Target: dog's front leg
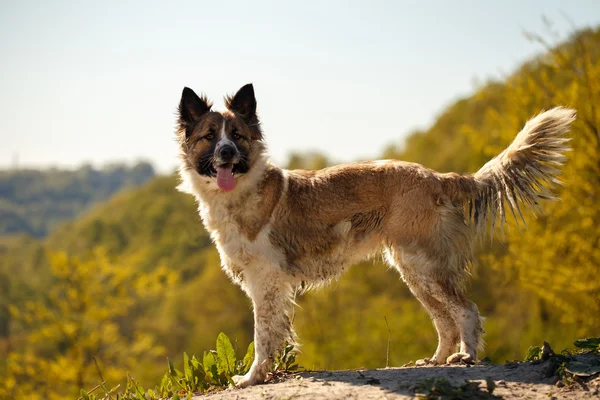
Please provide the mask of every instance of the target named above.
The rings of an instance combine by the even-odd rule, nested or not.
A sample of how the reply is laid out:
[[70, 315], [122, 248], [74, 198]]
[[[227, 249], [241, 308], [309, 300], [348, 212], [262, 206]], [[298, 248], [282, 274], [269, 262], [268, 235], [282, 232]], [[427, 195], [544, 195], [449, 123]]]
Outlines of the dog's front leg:
[[254, 333], [255, 359], [248, 373], [242, 376], [234, 376], [233, 379], [237, 387], [244, 387], [264, 382], [268, 372], [271, 368], [275, 355], [282, 349], [285, 341], [293, 342], [295, 337], [289, 316], [289, 312], [292, 306], [292, 298], [293, 290], [285, 275], [278, 269], [270, 269], [244, 271], [244, 277], [243, 288], [252, 300], [254, 311]]

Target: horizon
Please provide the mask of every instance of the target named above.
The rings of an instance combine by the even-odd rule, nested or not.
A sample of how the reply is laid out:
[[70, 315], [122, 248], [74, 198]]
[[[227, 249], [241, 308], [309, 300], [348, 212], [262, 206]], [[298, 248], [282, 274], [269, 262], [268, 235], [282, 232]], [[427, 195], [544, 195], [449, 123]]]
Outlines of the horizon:
[[380, 1], [365, 7], [359, 2], [304, 3], [300, 6], [265, 1], [251, 6], [240, 1], [223, 4], [174, 3], [111, 2], [102, 4], [64, 1], [40, 5], [17, 2], [2, 2], [0, 48], [6, 59], [0, 67], [0, 167], [73, 169], [85, 164], [98, 168], [115, 163], [131, 165], [138, 161], [150, 162], [159, 174], [172, 172], [177, 166], [177, 150], [174, 139], [175, 111], [184, 85], [213, 99], [216, 110], [223, 110], [222, 98], [249, 82], [254, 83], [261, 120], [272, 159], [281, 165], [292, 153], [321, 152], [336, 163], [375, 158], [389, 145], [401, 143], [411, 132], [429, 127], [443, 110], [458, 99], [472, 94], [480, 84], [503, 79], [525, 62], [544, 52], [542, 47], [525, 39], [523, 30], [544, 34], [544, 14], [564, 41], [573, 30], [600, 25], [600, 8], [594, 0], [567, 3], [556, 0], [482, 4], [472, 1], [462, 8], [442, 1], [395, 3]]

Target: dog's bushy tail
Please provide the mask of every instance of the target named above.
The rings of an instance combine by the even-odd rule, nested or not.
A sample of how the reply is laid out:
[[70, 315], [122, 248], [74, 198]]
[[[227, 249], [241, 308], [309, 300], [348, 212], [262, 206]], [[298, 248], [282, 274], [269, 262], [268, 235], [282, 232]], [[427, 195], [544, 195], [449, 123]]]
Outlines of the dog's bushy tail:
[[576, 115], [574, 110], [561, 107], [557, 107], [540, 114], [528, 121], [510, 145], [501, 153], [487, 163], [473, 175], [462, 176], [455, 174], [444, 174], [444, 187], [451, 198], [462, 201], [467, 209], [468, 218], [475, 228], [476, 234], [482, 234], [488, 227], [492, 235], [498, 222], [501, 227], [506, 221], [506, 211], [509, 210], [517, 222], [521, 221], [525, 224], [522, 212], [523, 206], [533, 209], [534, 212], [539, 210], [538, 199], [548, 200], [555, 199], [552, 190], [555, 184], [561, 184], [557, 177], [561, 172], [559, 168], [566, 159], [564, 153], [569, 151], [567, 134]]

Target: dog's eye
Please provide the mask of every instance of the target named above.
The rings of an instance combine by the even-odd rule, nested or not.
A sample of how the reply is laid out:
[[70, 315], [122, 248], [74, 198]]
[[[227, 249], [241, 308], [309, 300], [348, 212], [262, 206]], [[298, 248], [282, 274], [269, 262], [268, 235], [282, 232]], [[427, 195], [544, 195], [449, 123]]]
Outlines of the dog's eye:
[[239, 134], [238, 135], [238, 130], [234, 127], [232, 127], [231, 135], [234, 140], [238, 140], [242, 138], [244, 137]]
[[214, 134], [212, 133], [210, 133], [204, 136], [204, 138], [208, 140], [213, 140], [214, 138]]

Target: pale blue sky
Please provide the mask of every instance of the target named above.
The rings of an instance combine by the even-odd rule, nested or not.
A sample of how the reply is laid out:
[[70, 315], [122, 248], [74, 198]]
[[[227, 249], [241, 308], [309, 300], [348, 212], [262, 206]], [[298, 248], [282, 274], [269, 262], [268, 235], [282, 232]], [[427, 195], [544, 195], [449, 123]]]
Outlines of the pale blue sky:
[[542, 14], [554, 21], [557, 29], [565, 35], [572, 29], [561, 13], [567, 14], [578, 27], [600, 24], [600, 0], [444, 1], [196, 1], [0, 1], [0, 168], [9, 167], [17, 154], [20, 166], [75, 166], [86, 161], [99, 166], [112, 161], [133, 161], [145, 158], [165, 173], [176, 166], [176, 147], [173, 140], [174, 112], [184, 85], [205, 93], [222, 109], [222, 95], [253, 81], [269, 149], [275, 161], [284, 162], [291, 151], [321, 150], [339, 161], [373, 158], [381, 152], [386, 144], [399, 141], [414, 128], [427, 126], [451, 101], [472, 91], [474, 77], [483, 80], [502, 76], [542, 50], [522, 36], [523, 29], [543, 32]]

